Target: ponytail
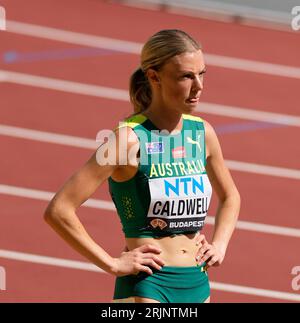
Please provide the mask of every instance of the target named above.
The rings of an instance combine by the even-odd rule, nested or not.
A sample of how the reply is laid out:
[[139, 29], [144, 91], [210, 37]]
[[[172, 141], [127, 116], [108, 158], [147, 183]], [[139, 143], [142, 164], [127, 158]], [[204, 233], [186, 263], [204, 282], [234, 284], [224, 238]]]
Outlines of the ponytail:
[[151, 104], [152, 98], [152, 94], [150, 84], [147, 78], [147, 77], [143, 71], [140, 66], [134, 73], [133, 73], [130, 79], [129, 92], [130, 96], [130, 100], [134, 107], [134, 113], [137, 114], [142, 112], [147, 109], [150, 104]]
[[134, 114], [140, 113], [146, 110], [150, 105], [152, 101], [152, 89], [145, 73], [150, 69], [153, 69], [157, 71], [170, 59], [175, 56], [187, 52], [193, 52], [201, 49], [201, 46], [189, 35], [183, 31], [175, 29], [165, 29], [167, 30], [162, 30], [153, 35], [145, 44], [142, 49], [141, 55], [140, 66], [131, 76], [129, 89], [130, 99], [134, 107]]

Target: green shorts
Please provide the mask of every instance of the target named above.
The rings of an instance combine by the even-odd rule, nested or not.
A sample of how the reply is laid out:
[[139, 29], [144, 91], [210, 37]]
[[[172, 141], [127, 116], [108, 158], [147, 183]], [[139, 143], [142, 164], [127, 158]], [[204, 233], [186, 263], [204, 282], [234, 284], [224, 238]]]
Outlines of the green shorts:
[[164, 303], [203, 303], [210, 295], [210, 287], [207, 273], [204, 269], [205, 263], [201, 266], [185, 267], [177, 267], [165, 266], [160, 270], [154, 270], [152, 275], [142, 272], [137, 275], [131, 275], [119, 277], [116, 278], [114, 296], [114, 300], [132, 297], [140, 297], [149, 298]]

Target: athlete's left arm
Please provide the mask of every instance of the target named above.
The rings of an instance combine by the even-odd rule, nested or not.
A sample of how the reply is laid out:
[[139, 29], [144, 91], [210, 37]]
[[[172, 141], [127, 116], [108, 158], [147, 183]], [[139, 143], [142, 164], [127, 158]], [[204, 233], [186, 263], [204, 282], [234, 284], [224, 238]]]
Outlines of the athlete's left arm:
[[218, 266], [223, 262], [228, 244], [234, 230], [237, 220], [240, 208], [240, 196], [228, 169], [225, 165], [221, 148], [216, 134], [213, 128], [209, 123], [204, 121], [207, 156], [207, 160], [206, 171], [214, 191], [217, 193], [219, 200], [219, 205], [216, 213], [214, 231], [211, 244], [209, 244], [204, 238], [202, 241], [198, 252], [196, 256], [199, 263], [206, 261], [208, 266]]

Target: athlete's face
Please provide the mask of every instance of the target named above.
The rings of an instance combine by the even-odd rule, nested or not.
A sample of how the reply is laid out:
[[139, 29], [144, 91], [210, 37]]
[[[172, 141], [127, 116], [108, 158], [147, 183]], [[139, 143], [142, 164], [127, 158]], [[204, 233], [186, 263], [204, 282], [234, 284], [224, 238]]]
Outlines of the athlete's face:
[[205, 72], [205, 67], [203, 55], [201, 50], [191, 52], [187, 52], [173, 57], [157, 72], [158, 82], [158, 89], [163, 105], [170, 109], [174, 109], [183, 113], [190, 113], [195, 109], [199, 102], [200, 96], [203, 89], [203, 76]]

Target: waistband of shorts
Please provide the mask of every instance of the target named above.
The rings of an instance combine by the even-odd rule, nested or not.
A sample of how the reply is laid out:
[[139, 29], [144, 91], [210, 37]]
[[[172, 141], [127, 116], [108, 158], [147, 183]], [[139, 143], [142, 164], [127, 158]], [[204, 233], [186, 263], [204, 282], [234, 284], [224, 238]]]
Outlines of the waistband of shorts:
[[144, 280], [146, 281], [153, 282], [158, 285], [168, 287], [179, 288], [177, 289], [184, 288], [188, 288], [203, 284], [208, 280], [208, 276], [204, 269], [205, 263], [200, 266], [181, 267], [169, 266], [163, 266], [161, 270], [153, 269], [153, 273], [154, 274], [150, 275], [144, 272], [140, 272], [136, 277], [136, 281], [140, 281]]
[[161, 270], [153, 270], [154, 272], [158, 272], [175, 273], [191, 273], [198, 272], [199, 270], [203, 271], [206, 265], [205, 261], [204, 263], [198, 266], [186, 266], [188, 267], [180, 266], [163, 266]]

